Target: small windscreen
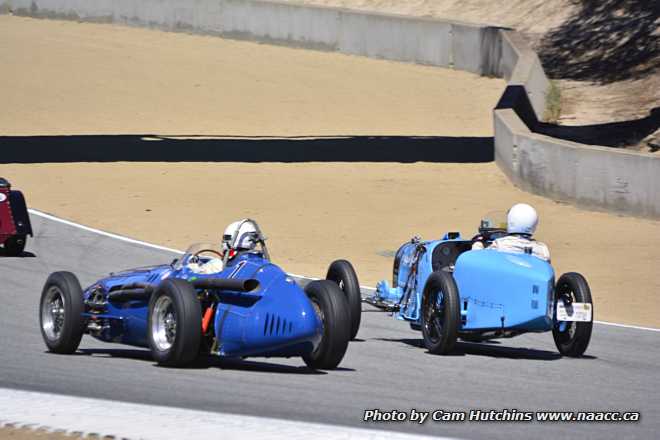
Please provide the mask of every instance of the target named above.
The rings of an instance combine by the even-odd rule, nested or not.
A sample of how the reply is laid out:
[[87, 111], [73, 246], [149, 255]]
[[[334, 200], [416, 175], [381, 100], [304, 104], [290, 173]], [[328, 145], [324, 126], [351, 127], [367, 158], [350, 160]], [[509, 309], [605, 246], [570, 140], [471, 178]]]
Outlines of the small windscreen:
[[479, 228], [480, 231], [492, 231], [501, 230], [506, 231], [507, 227], [507, 211], [497, 210], [486, 213], [486, 214], [482, 217]]

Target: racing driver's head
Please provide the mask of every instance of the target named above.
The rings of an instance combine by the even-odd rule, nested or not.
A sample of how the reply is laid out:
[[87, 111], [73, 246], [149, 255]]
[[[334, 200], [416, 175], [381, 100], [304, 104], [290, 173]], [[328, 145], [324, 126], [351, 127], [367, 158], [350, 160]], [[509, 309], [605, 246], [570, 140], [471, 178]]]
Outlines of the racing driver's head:
[[244, 219], [242, 220], [236, 221], [227, 226], [223, 234], [222, 245], [223, 252], [229, 252], [229, 257], [232, 257], [241, 251], [248, 251], [253, 250], [256, 246], [258, 233], [253, 223]]
[[510, 234], [517, 234], [531, 237], [534, 233], [538, 224], [538, 216], [536, 210], [530, 205], [522, 203], [517, 203], [508, 211], [507, 218], [507, 232]]

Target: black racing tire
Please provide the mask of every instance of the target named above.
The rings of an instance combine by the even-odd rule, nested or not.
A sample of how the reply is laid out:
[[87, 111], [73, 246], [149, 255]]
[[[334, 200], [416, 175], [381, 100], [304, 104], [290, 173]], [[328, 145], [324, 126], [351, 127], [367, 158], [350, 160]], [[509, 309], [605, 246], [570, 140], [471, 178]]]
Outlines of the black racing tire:
[[[574, 357], [579, 357], [583, 355], [589, 344], [591, 336], [593, 324], [593, 305], [592, 298], [589, 286], [586, 280], [581, 274], [572, 272], [563, 274], [556, 283], [554, 294], [554, 317], [553, 336], [557, 349], [563, 356]], [[592, 310], [592, 321], [588, 322], [558, 322], [556, 319], [556, 304], [562, 298], [571, 302], [579, 302], [591, 304]]]
[[27, 241], [27, 235], [14, 235], [6, 240], [4, 244], [4, 253], [9, 256], [19, 256], [23, 254]]
[[337, 283], [342, 291], [345, 295], [348, 303], [350, 318], [350, 339], [352, 340], [356, 338], [360, 325], [362, 308], [361, 303], [362, 301], [361, 296], [360, 285], [355, 271], [351, 263], [346, 260], [335, 260], [329, 267], [326, 277], [326, 279]]
[[317, 280], [309, 283], [305, 288], [305, 292], [312, 303], [323, 324], [323, 333], [320, 343], [312, 353], [303, 356], [304, 361], [308, 367], [320, 370], [329, 370], [334, 369], [340, 364], [347, 350], [350, 338], [349, 306], [344, 294], [335, 282], [326, 280]]
[[[202, 336], [202, 314], [200, 302], [195, 289], [188, 281], [180, 279], [166, 279], [159, 286], [150, 299], [148, 313], [148, 325], [147, 330], [149, 346], [154, 359], [159, 365], [171, 367], [184, 367], [198, 358]], [[172, 322], [175, 326], [172, 332]]]
[[41, 294], [39, 313], [41, 334], [49, 351], [61, 354], [72, 354], [77, 350], [84, 332], [85, 320], [82, 315], [84, 308], [83, 292], [80, 284], [76, 276], [69, 272], [55, 272], [48, 277]]
[[[431, 274], [427, 280], [424, 288], [422, 304], [422, 331], [424, 344], [430, 353], [442, 355], [448, 354], [455, 348], [460, 322], [460, 307], [458, 289], [452, 275], [448, 272], [438, 271]], [[438, 296], [442, 294], [441, 304], [438, 304]]]

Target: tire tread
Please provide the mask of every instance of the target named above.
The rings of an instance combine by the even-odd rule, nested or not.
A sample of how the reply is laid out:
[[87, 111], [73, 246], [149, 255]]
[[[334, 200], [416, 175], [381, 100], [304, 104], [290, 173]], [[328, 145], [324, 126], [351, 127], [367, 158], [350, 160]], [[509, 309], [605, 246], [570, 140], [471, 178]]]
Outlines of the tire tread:
[[350, 318], [350, 339], [352, 340], [356, 338], [361, 322], [362, 303], [360, 285], [355, 271], [351, 263], [346, 260], [335, 260], [329, 267], [326, 278], [339, 284], [340, 279], [344, 281], [344, 287], [343, 291], [347, 298]]
[[[445, 355], [452, 352], [456, 344], [460, 322], [460, 307], [458, 290], [454, 280], [450, 273], [442, 271], [438, 271], [431, 274], [427, 280], [424, 289], [422, 313], [422, 329], [424, 344], [431, 354]], [[430, 289], [442, 290], [445, 298], [445, 310], [446, 314], [443, 325], [443, 334], [438, 342], [434, 343], [430, 339], [426, 333], [423, 314], [428, 296], [434, 291]]]
[[[42, 291], [39, 308], [39, 317], [41, 333], [45, 343], [49, 351], [60, 354], [71, 354], [77, 351], [84, 332], [84, 320], [82, 316], [84, 309], [83, 292], [80, 284], [77, 278], [73, 273], [64, 271], [52, 273], [47, 280]], [[60, 338], [55, 341], [48, 339], [43, 329], [41, 312], [46, 294], [52, 285], [57, 285], [65, 299], [65, 320]]]
[[336, 283], [326, 280], [318, 280], [310, 282], [304, 290], [310, 298], [316, 298], [323, 311], [325, 319], [323, 336], [317, 351], [304, 356], [303, 359], [310, 368], [327, 370], [336, 368], [343, 358], [348, 347], [350, 336], [350, 326], [348, 304], [345, 296]]

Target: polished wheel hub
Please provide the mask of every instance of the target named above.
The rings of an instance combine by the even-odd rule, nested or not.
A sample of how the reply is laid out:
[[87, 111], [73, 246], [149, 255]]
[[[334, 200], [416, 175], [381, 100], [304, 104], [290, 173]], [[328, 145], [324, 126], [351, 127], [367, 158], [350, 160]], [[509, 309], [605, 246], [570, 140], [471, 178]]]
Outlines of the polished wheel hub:
[[64, 298], [59, 288], [53, 285], [47, 292], [42, 311], [42, 327], [48, 339], [53, 340], [59, 339], [64, 325], [65, 313], [65, 307]]
[[176, 329], [177, 325], [176, 314], [173, 303], [170, 298], [166, 296], [162, 296], [155, 303], [152, 314], [152, 330], [153, 339], [158, 349], [162, 351], [170, 350], [176, 338]]

